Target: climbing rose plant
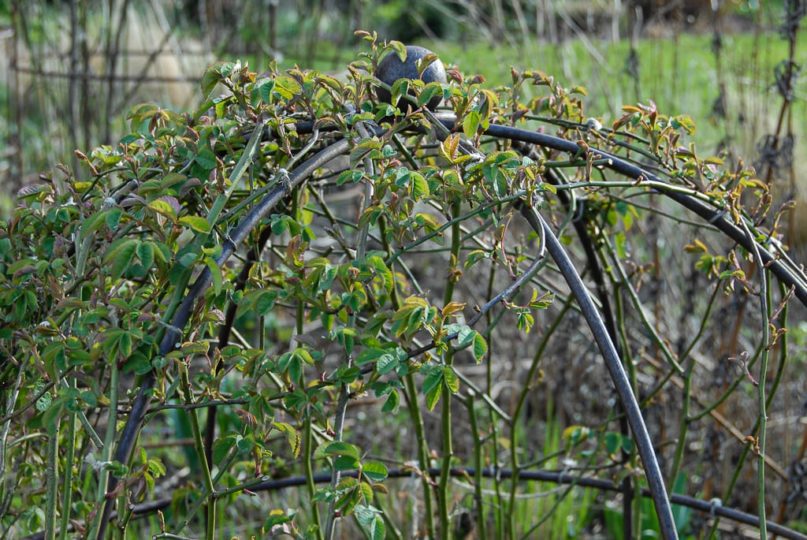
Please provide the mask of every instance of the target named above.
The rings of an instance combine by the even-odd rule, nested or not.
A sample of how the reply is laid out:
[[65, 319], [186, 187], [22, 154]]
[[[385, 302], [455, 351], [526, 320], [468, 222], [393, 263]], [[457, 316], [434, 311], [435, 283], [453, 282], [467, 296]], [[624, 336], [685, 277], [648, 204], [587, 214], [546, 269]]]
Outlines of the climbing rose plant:
[[[404, 45], [361, 33], [368, 46], [341, 78], [299, 68], [257, 74], [238, 62], [211, 66], [202, 82], [203, 101], [195, 112], [183, 115], [147, 103], [131, 110], [127, 134], [117, 144], [77, 153], [82, 165], [75, 172], [61, 166], [21, 192], [12, 218], [0, 224], [0, 347], [3, 387], [0, 524], [13, 535], [45, 529], [47, 537], [70, 530], [91, 537], [108, 531], [181, 535], [201, 530], [210, 538], [240, 516], [225, 512], [228, 505], [253, 516], [243, 494], [274, 488], [273, 481], [295, 474], [303, 478], [299, 499], [278, 500], [251, 530], [260, 535], [279, 529], [299, 537], [327, 538], [347, 515], [372, 539], [399, 533], [389, 511], [390, 464], [420, 480], [418, 530], [430, 536], [450, 534], [456, 504], [448, 478], [454, 467], [474, 465], [466, 477], [481, 491], [482, 467], [498, 466], [511, 448], [512, 486], [498, 477], [498, 527], [513, 538], [531, 527], [514, 521], [516, 482], [531, 443], [517, 432], [525, 396], [541, 380], [537, 354], [515, 409], [491, 397], [491, 364], [500, 360], [490, 347], [506, 325], [526, 337], [552, 334], [547, 310], [573, 305], [567, 291], [547, 276], [546, 239], [539, 228], [525, 226], [518, 215], [540, 211], [555, 228], [563, 243], [574, 248], [572, 222], [582, 220], [613, 281], [632, 290], [618, 263], [644, 247], [635, 227], [645, 212], [630, 203], [630, 195], [667, 189], [690, 196], [722, 212], [721, 219], [760, 223], [771, 202], [765, 185], [743, 166], [725, 168], [720, 158], [700, 156], [686, 138], [695, 128], [687, 116], [664, 116], [652, 105], [625, 106], [623, 116], [607, 129], [583, 113], [584, 87], [567, 89], [542, 71], [513, 71], [511, 86], [492, 88], [450, 66], [446, 84], [401, 79], [388, 87], [389, 103], [377, 100], [374, 69], [385, 55], [406, 56]], [[562, 453], [594, 467], [640, 466], [631, 435], [618, 427], [614, 410], [608, 421], [571, 426], [562, 435]], [[704, 243], [693, 236], [686, 249], [697, 255], [697, 271], [724, 289], [751, 289], [744, 268], [752, 253]], [[488, 136], [493, 124], [554, 131], [579, 149], [569, 153]], [[651, 164], [667, 187], [649, 178], [625, 178], [609, 171], [610, 159], [596, 150]], [[458, 448], [456, 417], [468, 406], [471, 448]], [[366, 403], [376, 421], [347, 425], [355, 404]], [[688, 357], [659, 355], [674, 374], [691, 365]], [[483, 363], [488, 378], [472, 380], [457, 367]], [[145, 525], [136, 520], [153, 501], [161, 516]], [[426, 432], [423, 419], [439, 412], [439, 428]], [[159, 444], [168, 435], [184, 442], [180, 448]], [[445, 108], [434, 112], [424, 106], [439, 96]], [[427, 57], [418, 66], [421, 71], [437, 58]]]

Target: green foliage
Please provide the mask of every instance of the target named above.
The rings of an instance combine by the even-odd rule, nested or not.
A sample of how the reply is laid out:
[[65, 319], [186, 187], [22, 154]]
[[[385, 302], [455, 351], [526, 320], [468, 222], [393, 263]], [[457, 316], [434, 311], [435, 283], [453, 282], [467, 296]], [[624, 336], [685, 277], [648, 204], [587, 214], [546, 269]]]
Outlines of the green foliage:
[[[537, 208], [549, 213], [559, 210], [558, 189], [584, 189], [596, 231], [615, 238], [621, 256], [629, 254], [636, 207], [611, 204], [594, 150], [562, 163], [551, 151], [527, 154], [508, 143], [487, 146], [481, 135], [495, 122], [535, 126], [538, 115], [566, 122], [558, 133], [590, 149], [640, 148], [676, 187], [739, 217], [744, 199], [763, 200], [767, 189], [745, 168], [722, 169], [718, 160], [700, 156], [684, 140], [694, 129], [686, 116], [664, 116], [652, 106], [626, 106], [611, 130], [593, 132], [585, 126], [584, 88], [567, 90], [541, 71], [513, 72], [513, 85], [491, 89], [456, 72], [448, 84], [395, 83], [391, 105], [376, 102], [372, 69], [385, 54], [400, 54], [400, 43], [381, 43], [374, 34], [362, 33], [367, 49], [349, 66], [346, 81], [298, 68], [258, 75], [239, 62], [213, 65], [201, 80], [202, 102], [194, 114], [181, 115], [152, 105], [136, 106], [129, 115], [129, 132], [115, 145], [88, 152], [77, 171], [57, 170], [22, 195], [12, 219], [0, 224], [0, 352], [21, 375], [8, 415], [13, 436], [43, 435], [9, 451], [25, 481], [10, 503], [15, 514], [47, 504], [50, 518], [57, 510], [35, 486], [47, 480], [41, 470], [24, 467], [26, 452], [45, 457], [47, 433], [54, 433], [80, 454], [60, 470], [96, 460], [98, 470], [83, 469], [83, 485], [68, 485], [75, 504], [58, 511], [83, 524], [98, 516], [95, 502], [117, 502], [120, 517], [130, 501], [150, 499], [161, 476], [182, 469], [175, 452], [152, 449], [162, 427], [193, 439], [195, 481], [175, 501], [162, 531], [181, 535], [202, 504], [214, 515], [216, 499], [249, 491], [259, 479], [295, 472], [306, 475], [309, 496], [303, 505], [262, 515], [264, 531], [280, 526], [298, 536], [322, 534], [319, 509], [352, 517], [369, 538], [384, 538], [389, 528], [380, 503], [391, 473], [374, 448], [363, 451], [341, 421], [348, 403], [373, 395], [380, 400], [376, 411], [398, 421], [405, 406], [417, 436], [417, 467], [427, 498], [433, 482], [420, 402], [443, 417], [444, 441], [451, 442], [451, 404], [461, 394], [464, 366], [490, 362], [493, 330], [503, 319], [528, 336], [554, 304], [556, 288], [530, 275], [531, 297], [514, 290], [481, 313], [479, 283], [493, 269], [517, 281], [544, 247], [536, 237], [510, 226], [515, 210]], [[93, 417], [106, 407], [106, 445], [122, 444], [121, 422], [136, 422], [129, 408], [139, 394], [148, 398], [147, 424], [131, 464], [96, 459], [96, 450], [66, 435], [63, 419]], [[589, 427], [577, 426], [562, 449], [570, 455], [579, 444], [591, 444], [584, 456], [608, 468], [635, 451], [629, 437], [603, 428], [589, 439]], [[715, 254], [693, 240], [704, 274], [746, 286], [734, 252]], [[306, 160], [338, 138], [350, 142], [342, 160], [318, 163], [306, 178], [294, 176]], [[219, 405], [219, 437], [204, 450], [197, 413]], [[449, 133], [423, 105], [439, 94], [457, 117], [457, 128]], [[326, 196], [357, 185], [363, 192], [363, 202], [349, 209]], [[312, 467], [345, 473], [329, 485], [314, 489]], [[186, 325], [173, 329], [173, 314], [197, 293]], [[37, 530], [49, 517], [28, 512], [18, 530]], [[648, 189], [638, 181], [616, 182], [626, 195]], [[567, 185], [553, 186], [549, 171], [567, 169]], [[105, 472], [121, 481], [114, 495], [105, 492]], [[560, 431], [556, 428], [545, 455], [560, 449]], [[521, 87], [530, 87], [537, 95], [526, 103], [518, 98]], [[161, 353], [160, 343], [178, 334], [182, 338]], [[179, 409], [180, 420], [166, 420], [161, 411]], [[437, 494], [445, 508], [450, 494], [444, 484]], [[589, 494], [577, 500], [588, 520]]]

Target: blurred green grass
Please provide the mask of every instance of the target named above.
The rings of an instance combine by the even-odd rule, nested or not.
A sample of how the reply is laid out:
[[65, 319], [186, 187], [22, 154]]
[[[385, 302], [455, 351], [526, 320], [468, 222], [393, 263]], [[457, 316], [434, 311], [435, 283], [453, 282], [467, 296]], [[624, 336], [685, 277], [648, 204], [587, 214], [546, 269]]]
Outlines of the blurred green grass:
[[[455, 42], [425, 42], [421, 44], [436, 52], [445, 63], [457, 65], [463, 73], [482, 74], [491, 85], [510, 84], [510, 68], [542, 70], [567, 87], [582, 85], [589, 91], [585, 102], [590, 115], [597, 117], [606, 125], [621, 116], [621, 105], [653, 101], [664, 114], [689, 114], [698, 126], [694, 137], [699, 147], [712, 151], [728, 132], [736, 147], [751, 160], [755, 144], [763, 134], [772, 132], [782, 100], [774, 88], [774, 67], [787, 57], [787, 44], [776, 32], [756, 35], [745, 33], [722, 35], [722, 67], [727, 96], [725, 123], [713, 115], [712, 108], [719, 94], [719, 85], [716, 58], [712, 50], [712, 36], [707, 34], [682, 34], [676, 39], [642, 39], [637, 42], [638, 70], [638, 86], [628, 71], [630, 48], [630, 41], [609, 42], [593, 41], [590, 48], [577, 38], [561, 45], [530, 43], [520, 47], [507, 46], [491, 47], [483, 43], [474, 43], [464, 46]], [[802, 78], [796, 89], [796, 100], [793, 106], [793, 124], [802, 140], [807, 124], [807, 78]], [[807, 59], [807, 42], [803, 39], [797, 44], [796, 61]], [[796, 155], [807, 157], [803, 140]]]
[[[463, 73], [484, 75], [489, 86], [509, 84], [511, 80], [510, 69], [537, 69], [551, 75], [564, 86], [584, 86], [588, 92], [585, 102], [588, 113], [607, 126], [621, 115], [621, 107], [626, 104], [655, 102], [662, 114], [687, 114], [694, 119], [697, 129], [691, 138], [702, 153], [716, 153], [721, 142], [727, 141], [732, 150], [747, 163], [754, 161], [759, 153], [756, 147], [763, 135], [773, 132], [782, 100], [774, 86], [774, 67], [787, 57], [787, 44], [776, 32], [726, 34], [722, 36], [722, 78], [726, 91], [726, 117], [722, 119], [713, 115], [713, 106], [719, 94], [719, 77], [710, 34], [682, 34], [674, 38], [643, 38], [636, 42], [638, 81], [629, 72], [630, 42], [570, 39], [559, 45], [536, 41], [519, 46], [505, 45], [494, 47], [485, 42], [423, 41], [417, 43], [432, 49], [448, 65], [456, 65]], [[64, 129], [55, 127], [48, 112], [28, 106], [22, 125], [23, 152], [26, 176], [47, 169], [59, 162], [69, 162], [73, 148], [67, 148]], [[802, 77], [796, 88], [791, 120], [796, 137], [794, 160], [802, 194], [807, 193], [807, 139], [807, 78]], [[339, 48], [323, 42], [316, 58], [309, 64], [305, 59], [289, 56], [278, 62], [281, 67], [299, 66], [334, 73], [342, 72], [358, 50], [351, 48]], [[260, 72], [269, 66], [268, 58], [261, 56], [234, 57], [224, 53], [219, 60], [247, 62], [252, 70]], [[190, 109], [202, 99], [197, 85], [188, 85]], [[798, 42], [795, 61], [803, 63], [807, 56], [807, 39]], [[46, 83], [52, 92], [64, 86], [64, 81], [49, 83], [43, 80], [31, 89], [40, 93]], [[126, 129], [125, 112], [111, 122], [120, 136]], [[525, 85], [523, 99], [542, 91]], [[7, 86], [1, 85], [0, 101], [7, 103]], [[0, 121], [4, 134], [10, 129], [7, 116]], [[9, 201], [0, 199], [0, 209], [7, 209]], [[151, 97], [159, 103], [159, 92]]]

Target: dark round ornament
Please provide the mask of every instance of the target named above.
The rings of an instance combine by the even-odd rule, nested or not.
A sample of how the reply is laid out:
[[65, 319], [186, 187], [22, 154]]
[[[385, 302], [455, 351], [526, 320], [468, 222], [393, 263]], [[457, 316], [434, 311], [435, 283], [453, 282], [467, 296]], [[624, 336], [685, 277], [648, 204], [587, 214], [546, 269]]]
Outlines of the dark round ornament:
[[[399, 79], [420, 79], [427, 83], [433, 82], [446, 83], [447, 79], [443, 63], [438, 59], [431, 63], [419, 78], [416, 62], [432, 52], [422, 47], [416, 46], [406, 46], [406, 60], [402, 63], [397, 53], [390, 53], [379, 63], [375, 74], [378, 79], [391, 86]], [[377, 96], [382, 102], [391, 103], [391, 94], [386, 89], [376, 88]], [[437, 95], [428, 102], [427, 107], [431, 110], [435, 110], [442, 100], [441, 95]]]

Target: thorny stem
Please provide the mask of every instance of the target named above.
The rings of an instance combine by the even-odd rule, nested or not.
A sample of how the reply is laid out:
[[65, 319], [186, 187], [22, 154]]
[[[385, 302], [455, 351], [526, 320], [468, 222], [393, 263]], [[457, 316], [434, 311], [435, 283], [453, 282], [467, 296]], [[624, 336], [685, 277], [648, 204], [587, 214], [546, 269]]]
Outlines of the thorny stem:
[[435, 528], [434, 521], [434, 513], [432, 505], [432, 481], [430, 478], [430, 466], [428, 447], [428, 443], [425, 434], [423, 419], [418, 402], [418, 397], [413, 375], [410, 371], [404, 378], [404, 383], [408, 406], [417, 441], [418, 461], [421, 472], [421, 480], [424, 496], [424, 512], [426, 520], [427, 531], [429, 531], [429, 538], [435, 538], [434, 533]]
[[682, 405], [678, 436], [671, 470], [668, 482], [673, 485], [679, 473], [685, 451], [687, 432], [689, 425], [689, 414], [691, 398], [691, 383], [696, 363], [694, 359], [689, 356], [691, 352], [704, 333], [716, 299], [722, 285], [722, 280], [718, 280], [708, 303], [697, 333], [680, 357], [680, 362], [686, 366], [683, 379], [684, 385], [682, 396]]
[[56, 536], [56, 521], [58, 490], [58, 471], [59, 433], [59, 419], [55, 418], [52, 425], [48, 427], [48, 438], [47, 453], [46, 476], [47, 480], [45, 514], [45, 540], [55, 540]]
[[60, 527], [60, 538], [63, 539], [67, 538], [67, 534], [70, 515], [70, 508], [72, 503], [73, 483], [73, 462], [75, 458], [75, 442], [77, 413], [70, 413], [68, 420], [68, 424], [66, 436], [67, 452], [65, 458], [64, 478], [62, 488], [64, 492], [63, 494], [62, 511]]
[[[110, 364], [111, 371], [110, 380], [110, 394], [109, 399], [110, 403], [101, 462], [101, 468], [98, 473], [99, 477], [96, 498], [96, 514], [89, 531], [88, 538], [93, 539], [101, 537], [101, 530], [103, 526], [104, 514], [99, 508], [104, 502], [106, 496], [109, 479], [109, 467], [112, 457], [112, 450], [115, 439], [117, 416], [119, 376], [118, 360], [113, 358]], [[108, 500], [106, 504], [112, 504]]]
[[[573, 191], [568, 193], [560, 191], [559, 197], [569, 211], [576, 210], [578, 203], [582, 209], [582, 216], [574, 221], [574, 226], [585, 253], [588, 267], [596, 286], [596, 293], [599, 300], [605, 325], [617, 353], [622, 357], [623, 363], [628, 371], [633, 392], [638, 395], [635, 370], [627, 340], [620, 341], [617, 318], [622, 329], [624, 329], [624, 321], [622, 309], [622, 297], [617, 284], [612, 280], [613, 293], [618, 313], [614, 313], [610, 300], [598, 254], [588, 230], [588, 220], [585, 214], [585, 201], [577, 202]], [[630, 475], [626, 475], [622, 482], [623, 488], [623, 520], [625, 524], [623, 531], [623, 538], [630, 540], [640, 523], [639, 518], [641, 509], [637, 506], [637, 512], [633, 511], [634, 499], [638, 499], [639, 485], [634, 483]], [[621, 452], [623, 459], [635, 467], [638, 457], [632, 447], [629, 453], [622, 448]], [[629, 427], [625, 415], [620, 415], [618, 420], [621, 434], [625, 437], [629, 436]], [[569, 184], [561, 172], [549, 176], [555, 185]]]
[[[342, 441], [345, 414], [350, 397], [349, 384], [342, 384], [340, 390], [335, 413], [334, 432], [333, 442]], [[334, 534], [336, 519], [335, 513], [336, 497], [329, 502], [325, 533], [324, 536], [325, 540], [331, 540]], [[369, 233], [369, 222], [359, 230], [356, 254], [356, 260], [363, 260], [366, 255], [367, 241]], [[364, 200], [362, 206], [362, 212], [370, 205], [373, 194], [373, 184], [369, 181], [365, 187]], [[375, 173], [373, 161], [368, 156], [364, 161], [365, 173], [372, 178]], [[335, 490], [340, 478], [339, 470], [334, 465], [330, 489]], [[369, 133], [362, 123], [358, 123], [356, 127], [363, 139], [369, 138]], [[352, 354], [348, 352], [346, 364], [349, 368], [353, 363]], [[350, 316], [350, 327], [355, 325], [356, 314]]]
[[[304, 413], [304, 430], [305, 443], [303, 460], [306, 477], [308, 481], [307, 486], [313, 522], [318, 540], [322, 540], [323, 534], [318, 503], [315, 499], [315, 487], [313, 481], [313, 454], [314, 450], [312, 428], [312, 407], [309, 402]], [[297, 336], [303, 335], [304, 329], [305, 303], [301, 299], [296, 306], [295, 321], [295, 331]], [[292, 194], [292, 214], [295, 220], [300, 220], [300, 203], [303, 192], [298, 186]], [[305, 388], [305, 381], [301, 370], [301, 380], [297, 381], [301, 388]], [[264, 330], [263, 319], [261, 320], [260, 335], [263, 340]], [[308, 144], [306, 148], [312, 147]], [[298, 159], [302, 153], [297, 155]]]
[[474, 496], [476, 508], [476, 522], [478, 525], [478, 533], [480, 540], [487, 540], [486, 523], [486, 514], [482, 494], [482, 471], [483, 467], [482, 458], [482, 443], [480, 439], [476, 412], [474, 406], [475, 401], [472, 394], [468, 394], [466, 398], [466, 406], [468, 410], [473, 448], [474, 464], [475, 471], [474, 480]]
[[[710, 414], [722, 404], [731, 396], [732, 396], [736, 388], [742, 381], [747, 380], [747, 375], [743, 373], [736, 377], [724, 392], [714, 401], [711, 404], [703, 406], [702, 410], [690, 417], [690, 422], [697, 421]], [[746, 364], [749, 369], [755, 366], [761, 354], [763, 344], [760, 340], [760, 344], [757, 347], [753, 356]]]
[[[434, 513], [432, 503], [432, 493], [431, 480], [428, 472], [430, 468], [428, 446], [425, 434], [423, 418], [418, 403], [417, 392], [412, 372], [408, 371], [404, 377], [404, 386], [407, 405], [415, 433], [417, 443], [418, 463], [421, 470], [421, 481], [423, 492], [424, 511], [427, 531], [429, 538], [435, 538]], [[387, 237], [385, 220], [382, 216], [379, 222], [380, 235], [383, 247], [388, 256], [392, 251]], [[400, 308], [400, 303], [397, 292], [397, 283], [393, 272], [393, 284], [391, 296], [392, 307], [396, 310]]]
[[[642, 417], [614, 345], [579, 275], [574, 268], [566, 253], [543, 220], [534, 210], [524, 208], [523, 213], [536, 232], [546, 236], [554, 251], [550, 251], [577, 299], [604, 356], [613, 381], [619, 394], [635, 436], [644, 465], [660, 522], [662, 533], [665, 538], [677, 538], [677, 532], [673, 522], [671, 509], [654, 451]], [[536, 135], [531, 133], [499, 126], [491, 126], [488, 132], [499, 131], [499, 136], [540, 144], [542, 138], [539, 134], [536, 140], [530, 140]], [[603, 153], [608, 158], [608, 165], [614, 168], [621, 168], [624, 173], [632, 176], [638, 181], [644, 181], [643, 172], [619, 159]], [[460, 145], [464, 153], [474, 154], [473, 149], [469, 150]], [[576, 153], [581, 149], [572, 142]]]
[[[782, 332], [778, 338], [780, 350], [780, 358], [776, 376], [768, 398], [768, 406], [769, 408], [783, 374], [788, 360], [788, 332]], [[807, 427], [806, 426], [802, 434], [802, 441], [796, 454], [794, 462], [802, 460], [807, 449]], [[789, 304], [786, 300], [781, 309], [779, 320], [779, 328], [783, 329], [787, 328], [788, 314], [788, 308]], [[781, 521], [785, 520], [789, 498], [783, 498], [780, 503], [777, 515], [777, 519]], [[788, 292], [784, 286], [780, 284], [780, 293], [782, 298], [788, 297]]]
[[[498, 475], [493, 475], [494, 490], [496, 494], [496, 513], [495, 517], [496, 535], [500, 538], [504, 537], [504, 500], [501, 490], [501, 483]], [[490, 462], [495, 470], [499, 469], [498, 448], [498, 423], [493, 408], [488, 407], [491, 435]], [[484, 360], [486, 364], [486, 396], [490, 396], [494, 385], [493, 374], [493, 361], [496, 342], [491, 332], [488, 338], [488, 350]], [[487, 287], [486, 298], [489, 304], [493, 296], [493, 291], [496, 274], [496, 251], [490, 268]], [[492, 314], [489, 310], [485, 315], [487, 327], [492, 329]]]
[[[775, 377], [767, 396], [766, 409], [770, 408], [782, 380], [788, 360], [787, 337], [788, 333], [784, 332], [778, 337], [780, 341], [780, 358]], [[723, 500], [729, 500], [732, 494], [743, 468], [748, 455], [752, 448], [751, 443], [746, 443], [740, 455], [728, 486], [723, 494]], [[787, 302], [788, 292], [785, 287], [780, 285], [781, 293], [784, 304], [781, 310], [779, 328], [787, 328], [788, 309], [789, 303]], [[717, 515], [706, 538], [714, 538], [721, 518]], [[781, 521], [785, 520], [784, 511], [788, 498], [784, 498], [777, 517]], [[758, 417], [751, 432], [752, 436], [756, 436], [759, 429], [760, 418]], [[797, 459], [801, 459], [800, 455]]]
[[314, 449], [313, 443], [311, 410], [310, 405], [305, 414], [304, 429], [305, 446], [304, 465], [308, 493], [311, 506], [312, 518], [317, 530], [318, 539], [322, 537], [322, 532], [318, 504], [314, 499], [315, 493], [315, 485], [313, 477], [313, 465], [312, 461]]
[[767, 536], [765, 486], [765, 460], [767, 424], [766, 383], [770, 342], [770, 310], [771, 300], [769, 275], [752, 234], [745, 222], [741, 220], [741, 225], [748, 236], [751, 243], [754, 259], [760, 271], [760, 277], [759, 281], [760, 311], [762, 330], [762, 345], [759, 374], [757, 381], [758, 393], [758, 418], [759, 428], [756, 445], [758, 449], [757, 478], [758, 513], [760, 522], [760, 539], [765, 540]]
[[[451, 409], [452, 393], [447, 383], [443, 380], [442, 389], [442, 439], [443, 443], [442, 454], [442, 473], [440, 478], [438, 502], [441, 515], [441, 539], [448, 540], [450, 533], [449, 504], [449, 473], [453, 453], [452, 418]], [[452, 300], [457, 276], [461, 238], [460, 223], [456, 219], [460, 213], [460, 201], [456, 199], [452, 206], [451, 213], [454, 222], [452, 226], [452, 238], [451, 251], [449, 257], [449, 271], [442, 305], [447, 306]], [[452, 369], [453, 361], [453, 348], [449, 347], [445, 354], [445, 364], [447, 368]]]
[[[87, 434], [91, 442], [100, 450], [103, 448], [103, 443], [90, 422], [89, 421], [84, 411], [79, 410], [75, 413]], [[66, 379], [62, 378], [61, 381], [64, 388], [69, 388], [70, 386]]]
[[[216, 502], [214, 485], [209, 465], [205, 454], [204, 443], [195, 410], [191, 409], [186, 411], [190, 420], [196, 453], [202, 470], [204, 482], [207, 493], [207, 505], [206, 512], [207, 516], [206, 531], [206, 540], [213, 540], [215, 537]], [[185, 402], [190, 405], [193, 401], [193, 394], [190, 383], [187, 365], [181, 361], [178, 364], [180, 380], [180, 384]]]
[[[260, 257], [271, 233], [271, 227], [265, 227], [259, 236], [257, 243], [249, 252], [248, 258], [237, 277], [235, 291], [241, 291], [245, 287], [249, 274], [255, 263]], [[207, 413], [205, 431], [205, 454], [211, 467], [214, 466], [212, 449], [215, 439], [217, 410], [216, 405], [211, 403]], [[227, 309], [224, 322], [219, 330], [218, 345], [219, 350], [224, 349], [229, 343], [238, 310], [238, 304], [231, 302]], [[216, 364], [213, 369], [213, 376], [218, 375], [219, 371], [225, 367], [220, 364]], [[197, 402], [185, 407], [194, 407], [201, 404]], [[260, 337], [263, 337], [262, 325]]]

